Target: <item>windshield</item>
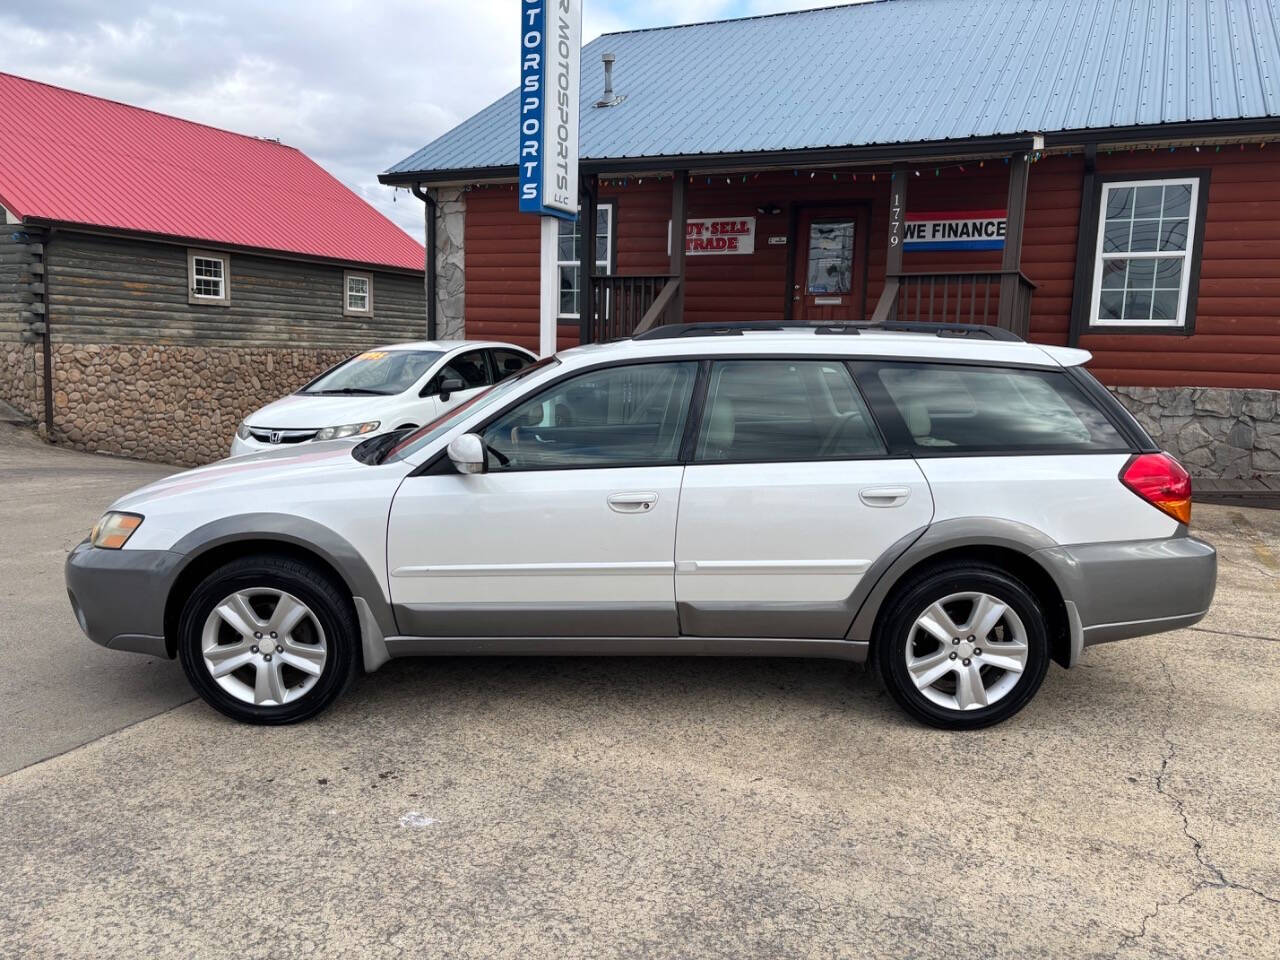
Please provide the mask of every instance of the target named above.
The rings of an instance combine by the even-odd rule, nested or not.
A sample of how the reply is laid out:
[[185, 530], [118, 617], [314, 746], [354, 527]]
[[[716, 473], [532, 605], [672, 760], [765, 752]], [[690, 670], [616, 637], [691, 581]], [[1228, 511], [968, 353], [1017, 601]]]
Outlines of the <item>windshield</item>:
[[560, 363], [555, 357], [547, 357], [530, 365], [499, 383], [477, 394], [410, 434], [396, 446], [390, 450], [382, 462], [403, 458], [416, 452], [441, 437], [467, 416], [493, 405], [502, 399], [517, 392], [518, 386], [533, 373]]
[[356, 355], [330, 369], [298, 391], [303, 394], [320, 395], [395, 395], [412, 388], [443, 354], [439, 351], [417, 350], [396, 350], [382, 351], [374, 350]]

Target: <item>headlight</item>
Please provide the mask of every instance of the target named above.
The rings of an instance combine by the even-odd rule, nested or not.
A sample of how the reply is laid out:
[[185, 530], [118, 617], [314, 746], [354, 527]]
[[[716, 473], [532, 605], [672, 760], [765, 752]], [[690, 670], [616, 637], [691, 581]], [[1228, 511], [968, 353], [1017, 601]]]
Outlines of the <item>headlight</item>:
[[320, 441], [342, 438], [370, 433], [379, 427], [381, 421], [370, 421], [368, 422], [323, 428], [316, 435], [315, 440]]
[[242, 440], [247, 440], [250, 436], [249, 428], [246, 421], [241, 421], [236, 430], [236, 436]]
[[144, 520], [142, 515], [118, 512], [107, 512], [92, 529], [90, 539], [92, 546], [108, 549], [121, 549]]

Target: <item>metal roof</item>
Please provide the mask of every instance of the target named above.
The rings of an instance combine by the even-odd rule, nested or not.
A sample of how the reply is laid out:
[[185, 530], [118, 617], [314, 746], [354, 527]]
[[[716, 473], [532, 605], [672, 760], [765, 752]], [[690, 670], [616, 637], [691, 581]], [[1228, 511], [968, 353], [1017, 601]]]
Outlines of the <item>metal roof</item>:
[[[698, 24], [606, 34], [586, 45], [582, 53], [580, 155], [584, 160], [742, 153], [951, 141], [1037, 133], [1280, 116], [1280, 0], [879, 0], [847, 6]], [[385, 172], [390, 180], [407, 173], [515, 166], [517, 144], [517, 91], [513, 91]], [[592, 106], [603, 91], [602, 52], [615, 53], [614, 86], [626, 101], [601, 110]]]
[[421, 245], [298, 150], [275, 142], [234, 133], [0, 72], [0, 202], [20, 218], [84, 225], [192, 240], [205, 244], [249, 247], [355, 263], [424, 271], [425, 252]]

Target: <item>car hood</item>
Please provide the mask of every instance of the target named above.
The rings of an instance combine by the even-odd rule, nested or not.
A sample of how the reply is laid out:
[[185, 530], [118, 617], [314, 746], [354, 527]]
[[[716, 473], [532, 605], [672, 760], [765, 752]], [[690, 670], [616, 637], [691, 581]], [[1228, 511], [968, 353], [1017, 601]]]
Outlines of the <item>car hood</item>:
[[251, 490], [254, 496], [268, 490], [311, 483], [323, 476], [327, 480], [338, 474], [370, 470], [352, 456], [352, 448], [365, 437], [312, 443], [226, 459], [170, 476], [138, 489], [117, 500], [110, 509], [146, 512], [142, 508], [167, 500], [196, 495], [225, 494], [235, 497], [242, 489], [248, 497]]
[[260, 408], [244, 419], [252, 427], [270, 429], [310, 430], [380, 419], [387, 407], [397, 402], [400, 395], [381, 396], [367, 395], [347, 395], [341, 396], [293, 394]]

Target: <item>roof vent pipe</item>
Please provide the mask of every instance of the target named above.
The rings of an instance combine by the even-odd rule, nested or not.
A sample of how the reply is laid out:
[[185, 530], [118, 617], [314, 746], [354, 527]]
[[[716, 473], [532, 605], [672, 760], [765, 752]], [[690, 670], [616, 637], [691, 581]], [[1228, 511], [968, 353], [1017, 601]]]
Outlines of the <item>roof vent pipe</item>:
[[600, 108], [611, 107], [619, 104], [624, 101], [627, 97], [615, 95], [613, 88], [612, 73], [616, 58], [614, 54], [606, 52], [602, 54], [601, 59], [604, 69], [604, 78], [605, 86], [602, 98], [595, 103], [593, 107]]

